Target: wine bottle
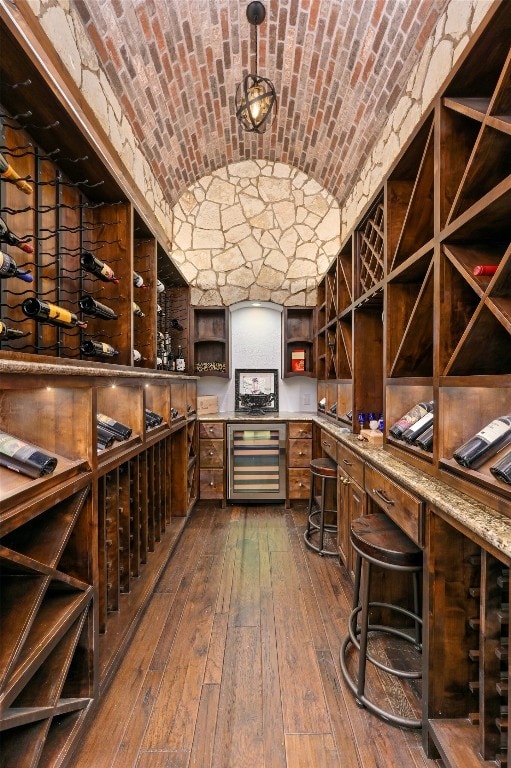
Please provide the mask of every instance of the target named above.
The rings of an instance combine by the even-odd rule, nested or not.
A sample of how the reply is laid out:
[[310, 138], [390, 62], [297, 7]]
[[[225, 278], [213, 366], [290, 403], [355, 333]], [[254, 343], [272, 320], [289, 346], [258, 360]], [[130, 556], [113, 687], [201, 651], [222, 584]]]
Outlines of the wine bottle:
[[56, 325], [68, 328], [72, 328], [77, 326], [86, 329], [87, 323], [79, 320], [75, 314], [68, 310], [45, 301], [34, 298], [29, 298], [24, 301], [22, 305], [22, 309], [26, 316], [41, 322], [45, 322]]
[[494, 275], [498, 268], [498, 265], [478, 265], [473, 268], [473, 274], [476, 276], [490, 276]]
[[113, 319], [117, 319], [118, 315], [109, 307], [97, 301], [92, 296], [85, 294], [79, 300], [79, 305], [81, 309], [85, 314], [99, 317], [106, 320]]
[[330, 406], [329, 411], [330, 413], [335, 415], [337, 412], [337, 403], [335, 403]]
[[141, 354], [137, 349], [133, 348], [133, 362], [135, 363], [139, 362], [143, 359]]
[[186, 365], [182, 350], [182, 348], [179, 344], [175, 360], [176, 362], [176, 371], [183, 372], [185, 371]]
[[133, 310], [133, 314], [140, 317], [145, 317], [145, 313], [140, 309], [139, 305], [135, 302], [133, 302], [132, 305]]
[[24, 241], [10, 230], [2, 217], [0, 215], [0, 242], [4, 242], [12, 246], [16, 246], [26, 253], [31, 254], [33, 253], [33, 247], [28, 243]]
[[326, 398], [324, 397], [318, 401], [318, 410], [323, 411], [325, 411], [326, 407]]
[[29, 332], [24, 332], [20, 330], [7, 327], [5, 323], [0, 320], [0, 340], [9, 340], [21, 338], [29, 335]]
[[171, 407], [171, 419], [177, 419], [179, 416], [179, 412], [175, 407]]
[[101, 450], [111, 446], [115, 439], [114, 435], [109, 430], [104, 428], [101, 424], [97, 423], [97, 449]]
[[138, 288], [146, 288], [147, 286], [144, 282], [144, 281], [143, 277], [139, 274], [135, 272], [133, 272], [133, 285]]
[[0, 432], [0, 465], [26, 475], [32, 478], [36, 478], [52, 473], [56, 467], [58, 462], [57, 458], [42, 451], [39, 447], [21, 440], [5, 432]]
[[112, 357], [119, 354], [118, 350], [106, 343], [100, 342], [93, 340], [85, 340], [80, 347], [82, 353], [87, 356]]
[[180, 323], [176, 318], [174, 318], [170, 320], [170, 327], [175, 330], [182, 331], [183, 327]]
[[30, 194], [32, 192], [32, 188], [26, 180], [22, 179], [6, 159], [3, 154], [0, 153], [0, 176], [4, 179], [14, 183], [18, 188], [26, 194]]
[[108, 430], [113, 434], [115, 439], [119, 441], [129, 439], [132, 433], [132, 429], [128, 426], [121, 423], [101, 413], [97, 413], [97, 421], [103, 428]]
[[433, 401], [428, 402], [422, 402], [417, 404], [400, 418], [389, 430], [390, 434], [397, 439], [401, 439], [403, 433], [425, 415], [425, 414], [433, 409]]
[[0, 251], [0, 278], [4, 278], [17, 277], [26, 282], [33, 282], [33, 277], [31, 273], [25, 270], [22, 270], [18, 268], [15, 260], [8, 254]]
[[415, 442], [417, 438], [433, 424], [434, 415], [433, 411], [429, 411], [421, 418], [417, 421], [402, 434], [402, 438], [406, 443], [411, 444]]
[[161, 293], [165, 291], [165, 286], [161, 280], [157, 279], [156, 288], [157, 293]]
[[501, 448], [505, 446], [511, 439], [511, 414], [499, 417], [488, 424], [454, 452], [453, 457], [460, 465], [472, 469], [476, 469]]
[[166, 313], [164, 313], [162, 308], [158, 303], [157, 305], [157, 314], [159, 315], [163, 315]]
[[490, 468], [490, 470], [494, 476], [503, 481], [511, 485], [511, 451], [508, 451], [494, 464]]
[[119, 280], [115, 275], [113, 270], [105, 263], [96, 257], [95, 255], [88, 251], [83, 251], [80, 260], [81, 265], [84, 270], [94, 275], [104, 282], [111, 282], [115, 284], [119, 284]]
[[433, 449], [433, 444], [434, 428], [432, 424], [428, 429], [423, 432], [416, 440], [415, 444], [423, 450], [431, 452]]
[[163, 420], [162, 416], [148, 409], [145, 409], [145, 415], [146, 427], [152, 427], [157, 426], [161, 424]]

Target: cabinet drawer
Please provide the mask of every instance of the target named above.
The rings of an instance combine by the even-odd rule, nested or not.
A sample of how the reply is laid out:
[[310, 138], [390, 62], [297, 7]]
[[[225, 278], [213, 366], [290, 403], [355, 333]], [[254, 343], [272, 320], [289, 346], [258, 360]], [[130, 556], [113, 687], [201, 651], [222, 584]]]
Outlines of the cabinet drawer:
[[200, 466], [203, 467], [219, 468], [224, 466], [224, 440], [217, 440], [201, 439], [199, 444]]
[[200, 495], [200, 499], [222, 499], [225, 497], [224, 476], [224, 471], [221, 469], [200, 469], [200, 486], [199, 491]]
[[412, 494], [371, 466], [365, 465], [365, 487], [367, 492], [378, 505], [416, 544], [422, 545], [423, 541], [422, 522], [423, 502]]
[[339, 442], [337, 449], [337, 464], [354, 480], [363, 488], [364, 483], [364, 460], [346, 446]]
[[337, 441], [329, 433], [324, 430], [321, 430], [321, 447], [324, 452], [325, 453], [337, 463]]
[[200, 438], [222, 439], [224, 436], [223, 430], [224, 426], [223, 422], [214, 422], [210, 423], [199, 423], [199, 434]]
[[290, 438], [312, 438], [312, 422], [289, 422], [288, 427], [288, 433]]
[[288, 467], [309, 467], [312, 454], [312, 441], [307, 439], [290, 439], [289, 442]]
[[310, 474], [309, 470], [299, 469], [288, 469], [288, 498], [293, 499], [309, 499], [310, 483]]

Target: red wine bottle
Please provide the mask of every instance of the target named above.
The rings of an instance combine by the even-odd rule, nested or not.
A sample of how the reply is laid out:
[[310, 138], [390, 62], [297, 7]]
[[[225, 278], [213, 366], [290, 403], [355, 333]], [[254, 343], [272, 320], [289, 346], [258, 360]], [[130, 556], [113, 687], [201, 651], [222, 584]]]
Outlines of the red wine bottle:
[[104, 428], [98, 422], [97, 427], [97, 446], [98, 450], [102, 450], [112, 445], [115, 439], [113, 434], [109, 430]]
[[496, 477], [501, 480], [511, 485], [511, 451], [507, 451], [495, 464], [493, 464], [490, 468], [491, 473]]
[[460, 465], [472, 469], [476, 469], [497, 452], [502, 447], [511, 441], [511, 414], [499, 417], [488, 424], [454, 452], [453, 457]]
[[84, 313], [88, 315], [100, 317], [103, 319], [117, 319], [118, 315], [109, 307], [97, 301], [92, 296], [85, 294], [79, 300], [79, 306]]
[[85, 340], [80, 347], [82, 353], [86, 356], [111, 357], [118, 355], [120, 353], [116, 349], [109, 344], [92, 340]]
[[401, 439], [404, 432], [430, 411], [432, 411], [434, 403], [432, 401], [428, 402], [422, 402], [417, 404], [400, 418], [389, 430], [390, 434], [397, 439]]
[[29, 298], [24, 301], [22, 305], [22, 309], [25, 315], [40, 322], [45, 322], [51, 324], [68, 328], [78, 327], [87, 328], [87, 323], [79, 320], [76, 314], [66, 309], [42, 300], [35, 298]]
[[36, 478], [52, 473], [57, 465], [57, 458], [46, 453], [36, 446], [21, 440], [5, 432], [0, 432], [0, 465], [26, 475], [32, 478]]
[[33, 247], [28, 243], [24, 241], [10, 230], [2, 217], [0, 215], [0, 242], [4, 242], [12, 246], [16, 246], [26, 253], [33, 254]]
[[115, 275], [113, 270], [104, 262], [99, 259], [90, 252], [88, 251], [83, 251], [80, 260], [81, 265], [84, 270], [94, 275], [104, 282], [113, 282], [114, 284], [118, 284], [119, 280]]
[[132, 303], [133, 314], [140, 317], [145, 317], [145, 313], [143, 313], [139, 306], [136, 302]]
[[427, 430], [433, 423], [434, 416], [433, 411], [428, 412], [421, 418], [406, 430], [402, 435], [402, 440], [409, 444], [413, 444], [421, 434]]
[[113, 434], [115, 439], [119, 441], [129, 439], [132, 433], [132, 429], [128, 426], [121, 423], [101, 413], [97, 413], [97, 422], [105, 429], [109, 430]]
[[0, 320], [0, 341], [5, 340], [11, 340], [21, 338], [29, 335], [29, 333], [16, 329], [9, 328], [4, 322]]
[[4, 278], [17, 277], [26, 282], [33, 282], [33, 277], [30, 272], [18, 268], [15, 260], [9, 255], [0, 250], [0, 278]]
[[498, 265], [478, 265], [473, 268], [473, 274], [476, 276], [491, 276], [495, 274], [498, 268]]
[[433, 448], [434, 426], [431, 426], [426, 430], [416, 439], [415, 444], [423, 450], [431, 452]]
[[32, 191], [32, 187], [28, 184], [26, 180], [22, 179], [6, 159], [3, 154], [0, 153], [0, 176], [6, 180], [13, 182], [18, 188], [26, 194], [30, 194]]
[[143, 277], [139, 274], [135, 272], [133, 272], [133, 285], [138, 288], [147, 288], [147, 286], [144, 282], [144, 281]]

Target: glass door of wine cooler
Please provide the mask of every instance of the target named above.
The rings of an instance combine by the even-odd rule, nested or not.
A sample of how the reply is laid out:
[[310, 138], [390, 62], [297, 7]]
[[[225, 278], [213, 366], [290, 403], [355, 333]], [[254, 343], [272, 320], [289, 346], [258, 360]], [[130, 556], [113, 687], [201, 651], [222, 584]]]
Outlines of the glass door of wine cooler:
[[228, 500], [259, 501], [263, 502], [280, 501], [286, 499], [286, 424], [252, 424], [227, 424], [228, 452]]

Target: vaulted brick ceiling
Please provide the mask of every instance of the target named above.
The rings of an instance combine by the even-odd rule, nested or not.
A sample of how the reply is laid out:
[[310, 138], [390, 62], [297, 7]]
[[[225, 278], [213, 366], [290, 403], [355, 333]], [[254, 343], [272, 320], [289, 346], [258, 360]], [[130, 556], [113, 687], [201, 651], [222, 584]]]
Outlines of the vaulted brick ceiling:
[[104, 70], [169, 201], [174, 203], [186, 187], [218, 168], [245, 158], [270, 159], [298, 167], [319, 182], [342, 203], [407, 80], [409, 74], [448, 0], [265, 0], [266, 18], [258, 32], [259, 73], [273, 80], [278, 96], [278, 115], [271, 128], [262, 136], [244, 133], [234, 117], [234, 96], [237, 84], [254, 66], [253, 28], [246, 19], [247, 2], [236, 0], [74, 0], [73, 7], [78, 11], [103, 64]]

